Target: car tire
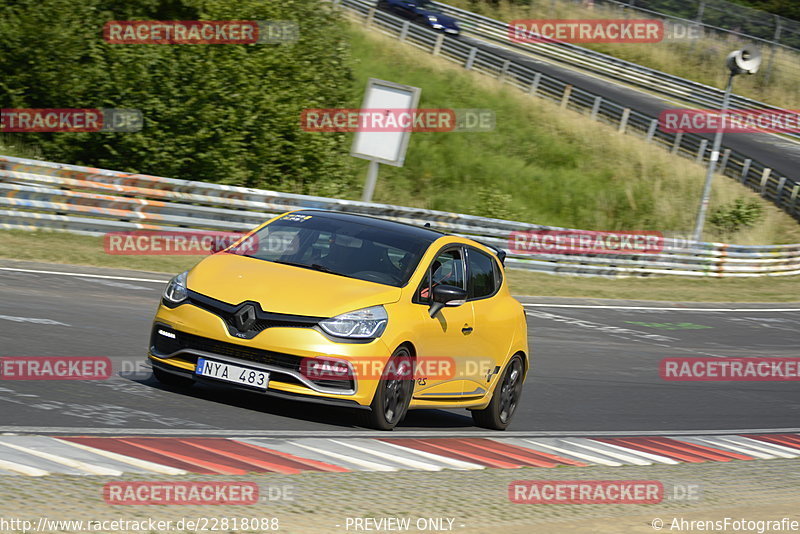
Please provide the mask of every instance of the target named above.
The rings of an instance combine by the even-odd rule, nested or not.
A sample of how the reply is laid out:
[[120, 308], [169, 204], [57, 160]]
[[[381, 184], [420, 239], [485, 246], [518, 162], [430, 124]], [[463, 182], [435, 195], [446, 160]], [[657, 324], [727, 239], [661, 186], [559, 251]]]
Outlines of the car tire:
[[153, 375], [159, 383], [168, 386], [186, 388], [193, 386], [195, 382], [193, 379], [180, 376], [168, 372], [155, 367], [152, 368]]
[[485, 409], [471, 411], [474, 423], [480, 427], [495, 430], [505, 430], [508, 426], [519, 403], [522, 391], [524, 372], [523, 360], [519, 355], [515, 355], [511, 359], [496, 386], [491, 401]]
[[361, 412], [361, 426], [388, 431], [393, 429], [405, 416], [413, 394], [414, 384], [414, 369], [413, 358], [407, 346], [401, 346], [396, 350], [388, 361], [380, 380], [371, 404], [369, 411], [365, 410]]

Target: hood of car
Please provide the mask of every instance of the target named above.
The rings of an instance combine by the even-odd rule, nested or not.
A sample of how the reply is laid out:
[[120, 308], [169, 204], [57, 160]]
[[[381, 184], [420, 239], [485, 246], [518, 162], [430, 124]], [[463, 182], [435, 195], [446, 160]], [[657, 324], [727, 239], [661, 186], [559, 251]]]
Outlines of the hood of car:
[[400, 298], [401, 289], [399, 288], [294, 266], [285, 265], [234, 254], [220, 253], [206, 258], [189, 272], [187, 283], [189, 289], [215, 299], [231, 304], [238, 304], [245, 301], [257, 301], [264, 311], [287, 314], [323, 317], [328, 317], [370, 306], [395, 302]]
[[438, 23], [445, 27], [454, 29], [458, 29], [458, 25], [456, 20], [452, 17], [448, 15], [439, 12], [431, 11], [424, 9], [418, 8], [417, 12], [422, 15], [426, 16], [435, 16]]

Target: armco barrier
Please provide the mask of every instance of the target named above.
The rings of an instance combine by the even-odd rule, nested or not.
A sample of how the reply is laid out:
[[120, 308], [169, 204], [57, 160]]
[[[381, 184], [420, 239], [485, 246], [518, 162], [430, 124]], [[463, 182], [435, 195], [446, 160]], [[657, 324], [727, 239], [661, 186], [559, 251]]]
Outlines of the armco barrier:
[[[568, 229], [423, 209], [318, 197], [120, 172], [11, 157], [0, 156], [0, 229], [48, 229], [95, 235], [113, 231], [145, 229], [156, 230], [211, 230], [244, 231], [251, 229], [273, 215], [300, 208], [326, 209], [374, 216], [419, 225], [428, 223], [435, 229], [472, 238], [506, 249], [512, 232]], [[722, 277], [781, 276], [800, 274], [800, 245], [742, 246], [717, 243], [689, 243], [667, 238], [662, 254], [612, 255], [509, 254], [505, 264], [510, 268], [561, 274], [596, 276], [623, 276], [672, 275]]]
[[[374, 8], [373, 2], [362, 0], [335, 0], [335, 5], [344, 8], [346, 13], [367, 26], [389, 36], [460, 65], [465, 69], [477, 71], [514, 86], [527, 93], [559, 103], [561, 107], [587, 114], [593, 119], [611, 124], [620, 132], [638, 135], [675, 153], [692, 159], [700, 163], [707, 163], [712, 155], [710, 143], [699, 135], [691, 133], [667, 133], [658, 128], [658, 119], [636, 111], [588, 92], [487, 51], [448, 37], [422, 26]], [[735, 179], [777, 205], [795, 218], [800, 219], [800, 180], [782, 176], [746, 155], [722, 146], [716, 171]], [[464, 11], [439, 4], [443, 8], [451, 9], [459, 17], [466, 16]], [[486, 18], [474, 15], [478, 21]], [[485, 19], [493, 24], [501, 23]]]

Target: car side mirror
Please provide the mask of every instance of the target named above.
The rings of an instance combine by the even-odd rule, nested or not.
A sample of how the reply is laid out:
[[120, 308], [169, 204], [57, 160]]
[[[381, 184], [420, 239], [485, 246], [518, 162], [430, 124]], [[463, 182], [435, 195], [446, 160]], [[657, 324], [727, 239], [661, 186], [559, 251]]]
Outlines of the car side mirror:
[[434, 317], [444, 306], [459, 306], [465, 303], [467, 298], [467, 291], [461, 288], [454, 286], [445, 284], [434, 286], [432, 294], [432, 301], [429, 310], [430, 317]]

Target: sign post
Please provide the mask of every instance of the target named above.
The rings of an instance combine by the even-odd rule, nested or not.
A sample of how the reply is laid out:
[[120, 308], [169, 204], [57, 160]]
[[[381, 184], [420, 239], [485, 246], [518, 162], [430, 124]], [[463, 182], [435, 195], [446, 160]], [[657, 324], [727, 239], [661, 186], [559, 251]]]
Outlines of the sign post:
[[[351, 149], [351, 156], [369, 160], [370, 162], [361, 200], [368, 202], [372, 200], [379, 170], [379, 163], [402, 167], [403, 165], [411, 132], [410, 128], [397, 131], [375, 131], [371, 128], [362, 124], [356, 132]], [[416, 87], [370, 78], [368, 82], [361, 109], [372, 110], [382, 110], [394, 114], [404, 111], [414, 112], [418, 105], [421, 89]]]

